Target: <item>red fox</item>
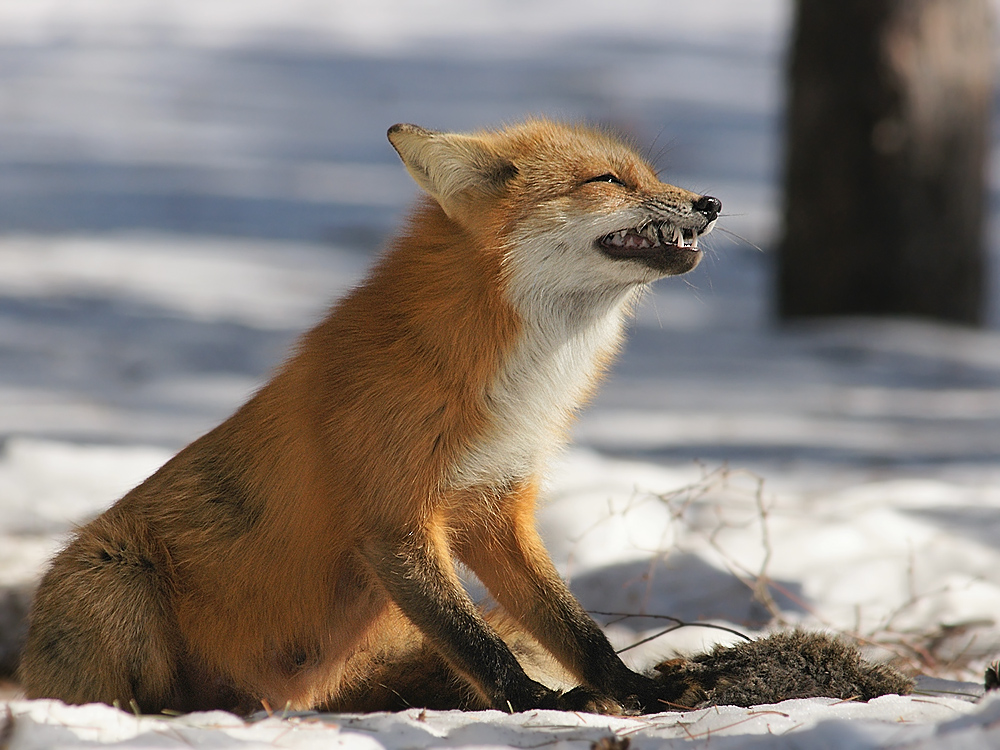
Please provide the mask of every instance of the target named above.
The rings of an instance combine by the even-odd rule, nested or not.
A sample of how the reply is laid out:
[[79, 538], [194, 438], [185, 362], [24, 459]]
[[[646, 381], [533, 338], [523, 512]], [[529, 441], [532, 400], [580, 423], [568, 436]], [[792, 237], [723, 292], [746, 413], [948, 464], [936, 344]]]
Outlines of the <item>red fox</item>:
[[[648, 283], [692, 270], [701, 258], [697, 240], [714, 228], [721, 201], [662, 183], [647, 163], [622, 142], [599, 130], [538, 120], [495, 131], [454, 135], [401, 124], [388, 129], [389, 140], [426, 196], [369, 277], [307, 334], [279, 372], [228, 420], [187, 447], [75, 536], [46, 573], [34, 601], [20, 675], [28, 697], [122, 704], [146, 712], [219, 708], [248, 713], [263, 706], [367, 711], [415, 705], [520, 710], [544, 707], [605, 712], [660, 710], [673, 696], [662, 684], [628, 669], [558, 575], [534, 527], [534, 505], [546, 462], [566, 440], [569, 424], [617, 352], [628, 313]], [[514, 652], [527, 640], [542, 645], [578, 685], [564, 693], [529, 677]], [[489, 622], [464, 590], [454, 568], [458, 560], [473, 571], [503, 611]]]

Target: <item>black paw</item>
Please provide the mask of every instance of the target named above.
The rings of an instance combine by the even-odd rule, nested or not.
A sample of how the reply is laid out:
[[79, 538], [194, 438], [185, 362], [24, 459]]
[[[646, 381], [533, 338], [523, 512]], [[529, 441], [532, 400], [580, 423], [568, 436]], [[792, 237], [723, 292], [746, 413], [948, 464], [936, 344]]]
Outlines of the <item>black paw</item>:
[[580, 686], [560, 695], [556, 699], [556, 706], [558, 710], [610, 715], [621, 715], [626, 711], [620, 702], [609, 696], [605, 695], [586, 687]]
[[507, 698], [499, 703], [498, 707], [514, 712], [536, 709], [568, 711], [614, 715], [620, 715], [624, 712], [622, 705], [611, 697], [587, 687], [577, 687], [566, 692], [552, 690], [537, 683], [533, 683], [531, 692], [518, 698], [511, 698], [509, 693]]
[[638, 714], [648, 714], [689, 709], [692, 705], [689, 690], [689, 686], [685, 681], [672, 679], [661, 672], [656, 678], [643, 677], [642, 681], [635, 685], [634, 693], [628, 696], [624, 701], [627, 713]]

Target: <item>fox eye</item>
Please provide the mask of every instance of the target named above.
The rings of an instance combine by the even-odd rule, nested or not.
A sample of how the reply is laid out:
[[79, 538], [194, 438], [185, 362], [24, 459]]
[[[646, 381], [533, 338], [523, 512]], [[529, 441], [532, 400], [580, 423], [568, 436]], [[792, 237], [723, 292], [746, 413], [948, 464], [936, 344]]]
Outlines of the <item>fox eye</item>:
[[585, 180], [584, 184], [602, 182], [613, 184], [624, 187], [626, 187], [625, 183], [612, 173], [605, 173], [598, 176]]

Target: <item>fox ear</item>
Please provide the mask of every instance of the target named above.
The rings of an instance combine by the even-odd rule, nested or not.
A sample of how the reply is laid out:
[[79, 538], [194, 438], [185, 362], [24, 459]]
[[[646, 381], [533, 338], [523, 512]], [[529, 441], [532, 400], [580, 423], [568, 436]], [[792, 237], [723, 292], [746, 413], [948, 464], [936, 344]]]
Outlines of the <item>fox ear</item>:
[[502, 191], [506, 183], [517, 174], [517, 168], [510, 160], [495, 151], [485, 138], [462, 134], [445, 133], [427, 130], [411, 124], [397, 124], [390, 128], [387, 135], [414, 180], [439, 203], [450, 218], [457, 219], [468, 200], [476, 195], [497, 195]]

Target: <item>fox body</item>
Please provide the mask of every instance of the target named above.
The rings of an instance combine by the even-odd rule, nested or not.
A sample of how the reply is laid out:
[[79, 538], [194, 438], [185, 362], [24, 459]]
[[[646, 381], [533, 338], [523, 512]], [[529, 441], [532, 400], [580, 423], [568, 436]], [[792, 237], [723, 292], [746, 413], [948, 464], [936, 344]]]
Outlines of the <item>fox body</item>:
[[[228, 420], [187, 447], [98, 518], [80, 529], [46, 572], [33, 606], [20, 674], [28, 696], [127, 704], [146, 712], [219, 708], [248, 712], [262, 706], [356, 710], [398, 708], [410, 703], [447, 707], [562, 708], [613, 712], [662, 708], [663, 686], [628, 669], [560, 579], [534, 527], [534, 504], [547, 458], [566, 440], [568, 424], [618, 350], [624, 322], [642, 289], [656, 279], [689, 271], [700, 261], [697, 238], [713, 228], [720, 201], [662, 183], [643, 160], [614, 137], [586, 127], [532, 121], [500, 131], [450, 135], [397, 124], [388, 137], [426, 196], [370, 276], [307, 334], [279, 372]], [[525, 642], [539, 643], [579, 686], [563, 693], [530, 678], [515, 654]], [[458, 560], [475, 573], [503, 610], [490, 623], [470, 600], [454, 570]]]

